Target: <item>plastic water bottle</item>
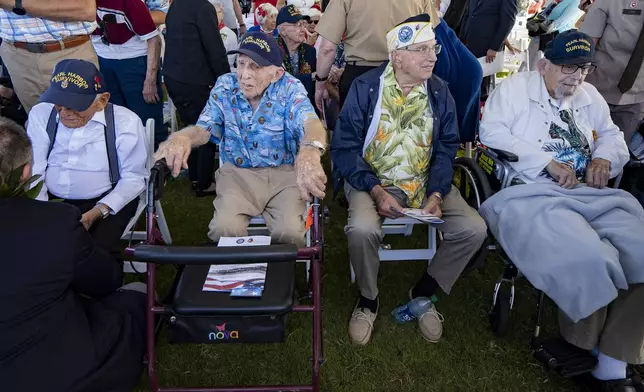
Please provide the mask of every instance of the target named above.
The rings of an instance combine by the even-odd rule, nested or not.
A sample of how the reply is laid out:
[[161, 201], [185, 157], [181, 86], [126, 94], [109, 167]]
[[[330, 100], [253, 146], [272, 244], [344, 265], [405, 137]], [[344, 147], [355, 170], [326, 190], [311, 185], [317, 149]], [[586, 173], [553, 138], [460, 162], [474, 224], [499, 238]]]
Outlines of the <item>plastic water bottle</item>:
[[414, 320], [419, 317], [430, 309], [433, 303], [437, 303], [438, 299], [434, 294], [431, 298], [427, 297], [419, 297], [415, 298], [406, 304], [398, 307], [392, 311], [392, 315], [394, 319], [397, 323], [406, 323]]

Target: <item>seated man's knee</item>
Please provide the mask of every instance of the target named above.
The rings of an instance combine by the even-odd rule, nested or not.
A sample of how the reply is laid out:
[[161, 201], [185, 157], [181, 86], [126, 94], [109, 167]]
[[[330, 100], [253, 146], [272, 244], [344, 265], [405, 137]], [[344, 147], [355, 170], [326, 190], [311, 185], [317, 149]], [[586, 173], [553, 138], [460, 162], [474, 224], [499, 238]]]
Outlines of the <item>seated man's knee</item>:
[[303, 247], [306, 246], [305, 231], [303, 222], [298, 223], [294, 222], [287, 223], [286, 221], [278, 224], [271, 230], [271, 238], [273, 243], [290, 244], [295, 244], [299, 247]]
[[473, 246], [479, 248], [483, 243], [487, 236], [487, 226], [484, 220], [477, 214], [473, 214], [464, 221], [461, 229], [456, 232], [448, 234], [445, 234], [445, 239], [455, 239], [466, 241]]
[[209, 225], [209, 229], [208, 236], [212, 241], [217, 242], [222, 237], [237, 237], [246, 236], [248, 233], [248, 220], [245, 216], [238, 214], [222, 214], [215, 212], [215, 214]]
[[365, 241], [379, 243], [384, 236], [382, 225], [380, 219], [354, 218], [356, 219], [350, 219], [348, 224], [345, 228], [345, 233], [350, 242], [357, 241]]

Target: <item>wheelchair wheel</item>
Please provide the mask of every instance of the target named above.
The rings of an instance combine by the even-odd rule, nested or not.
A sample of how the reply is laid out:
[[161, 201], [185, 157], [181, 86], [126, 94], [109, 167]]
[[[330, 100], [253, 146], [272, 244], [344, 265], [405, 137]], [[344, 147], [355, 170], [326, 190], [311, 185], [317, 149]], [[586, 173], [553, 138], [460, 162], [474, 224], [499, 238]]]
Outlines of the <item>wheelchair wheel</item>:
[[483, 202], [492, 196], [493, 192], [489, 183], [487, 175], [483, 170], [473, 159], [466, 157], [458, 157], [454, 163], [454, 172], [453, 183], [459, 191], [461, 195], [470, 206], [477, 210]]
[[497, 296], [496, 302], [491, 311], [489, 316], [491, 328], [494, 334], [499, 337], [504, 336], [506, 333], [509, 325], [510, 317], [510, 297], [511, 299], [509, 288], [505, 285], [502, 284], [499, 289]]

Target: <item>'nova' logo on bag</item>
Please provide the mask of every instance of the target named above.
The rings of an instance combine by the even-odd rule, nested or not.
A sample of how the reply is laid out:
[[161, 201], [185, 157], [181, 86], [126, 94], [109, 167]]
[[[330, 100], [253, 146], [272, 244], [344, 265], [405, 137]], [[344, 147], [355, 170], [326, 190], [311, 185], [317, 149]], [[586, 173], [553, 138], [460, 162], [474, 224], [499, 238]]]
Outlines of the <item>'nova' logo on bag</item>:
[[208, 336], [208, 340], [224, 340], [239, 339], [239, 332], [236, 330], [230, 331], [226, 331], [226, 322], [222, 325], [216, 326], [218, 332], [211, 332]]

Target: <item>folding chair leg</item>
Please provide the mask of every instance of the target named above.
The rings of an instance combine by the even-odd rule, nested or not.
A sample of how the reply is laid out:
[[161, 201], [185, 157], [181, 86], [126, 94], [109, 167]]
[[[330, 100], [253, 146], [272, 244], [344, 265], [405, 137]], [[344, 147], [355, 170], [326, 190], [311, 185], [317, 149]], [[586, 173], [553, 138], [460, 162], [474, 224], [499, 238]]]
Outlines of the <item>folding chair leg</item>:
[[157, 220], [158, 226], [165, 244], [171, 244], [172, 240], [168, 225], [166, 220], [164, 214], [160, 201], [155, 201], [155, 208], [157, 216]]

